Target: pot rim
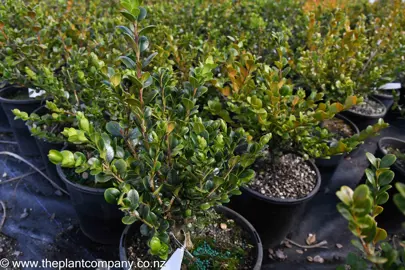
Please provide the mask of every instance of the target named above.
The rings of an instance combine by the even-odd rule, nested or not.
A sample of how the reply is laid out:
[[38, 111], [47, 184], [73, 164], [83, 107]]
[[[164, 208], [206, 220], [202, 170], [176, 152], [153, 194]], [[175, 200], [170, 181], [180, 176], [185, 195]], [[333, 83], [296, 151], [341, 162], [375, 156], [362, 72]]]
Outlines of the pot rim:
[[[252, 270], [260, 270], [262, 265], [263, 257], [263, 247], [262, 242], [258, 233], [251, 223], [240, 214], [237, 212], [223, 205], [215, 206], [216, 211], [224, 214], [227, 213], [227, 217], [233, 218], [235, 222], [252, 236], [252, 240], [257, 250], [256, 255], [256, 262]], [[128, 261], [126, 245], [126, 241], [131, 229], [133, 229], [137, 224], [126, 225], [120, 239], [119, 250], [120, 262]], [[127, 268], [122, 268], [125, 270], [130, 270]]]
[[[311, 192], [309, 193], [304, 197], [297, 199], [287, 198], [283, 199], [279, 198], [266, 196], [254, 190], [247, 186], [242, 186], [241, 188], [243, 192], [248, 192], [252, 196], [260, 200], [268, 202], [274, 204], [286, 205], [287, 204], [299, 204], [309, 200], [313, 198], [318, 192], [320, 188], [321, 184], [321, 176], [320, 172], [318, 168], [312, 160], [305, 160], [315, 172], [316, 176], [316, 182], [315, 186]], [[302, 155], [298, 153], [293, 153], [301, 157], [302, 157]]]
[[43, 99], [32, 99], [18, 100], [10, 99], [3, 97], [6, 93], [12, 90], [15, 91], [22, 91], [28, 89], [25, 87], [20, 87], [11, 85], [11, 86], [4, 87], [4, 88], [0, 90], [0, 102], [10, 104], [30, 104], [41, 103], [45, 100]]
[[[104, 194], [106, 188], [98, 188], [90, 187], [83, 185], [78, 184], [73, 182], [68, 179], [67, 178], [60, 165], [56, 165], [56, 167], [59, 177], [68, 185], [72, 186], [77, 189], [85, 193], [96, 194]], [[63, 150], [65, 148], [64, 146]]]
[[350, 109], [345, 111], [344, 112], [352, 115], [369, 118], [375, 119], [382, 118], [387, 114], [387, 108], [384, 103], [380, 100], [376, 98], [373, 96], [368, 96], [367, 98], [372, 100], [378, 103], [383, 106], [384, 110], [382, 113], [373, 115], [369, 115], [356, 112]]
[[[379, 150], [385, 155], [389, 153], [383, 148], [384, 142], [385, 141], [393, 141], [401, 143], [405, 145], [405, 140], [399, 139], [394, 137], [390, 137], [389, 136], [385, 137], [383, 137], [377, 142]], [[397, 170], [403, 175], [405, 176], [405, 169], [400, 166], [395, 162], [392, 166]]]

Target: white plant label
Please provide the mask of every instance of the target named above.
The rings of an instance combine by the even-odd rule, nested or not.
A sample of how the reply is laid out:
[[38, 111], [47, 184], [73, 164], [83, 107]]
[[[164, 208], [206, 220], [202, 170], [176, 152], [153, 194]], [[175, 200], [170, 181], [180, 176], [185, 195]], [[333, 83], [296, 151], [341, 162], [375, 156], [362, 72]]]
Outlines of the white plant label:
[[383, 85], [378, 89], [383, 90], [388, 90], [401, 89], [401, 83], [388, 83]]
[[43, 90], [37, 90], [29, 88], [28, 89], [28, 94], [30, 98], [33, 98], [42, 96], [47, 93]]

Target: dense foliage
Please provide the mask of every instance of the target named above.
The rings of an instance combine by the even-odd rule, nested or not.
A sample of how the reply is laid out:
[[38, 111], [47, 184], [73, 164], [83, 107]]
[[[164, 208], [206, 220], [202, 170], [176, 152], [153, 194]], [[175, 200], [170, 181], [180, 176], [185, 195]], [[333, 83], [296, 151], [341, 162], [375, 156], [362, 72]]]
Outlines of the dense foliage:
[[[404, 71], [403, 53], [405, 46], [405, 4], [399, 0], [370, 2], [365, 0], [341, 1], [284, 0], [280, 1], [212, 1], [152, 1], [132, 0], [110, 1], [97, 0], [87, 1], [60, 0], [56, 1], [38, 1], [6, 0], [0, 8], [0, 76], [10, 84], [44, 90], [47, 101], [43, 115], [31, 114], [15, 109], [16, 118], [26, 121], [33, 135], [55, 142], [68, 142], [68, 150], [53, 149], [49, 154], [49, 160], [66, 168], [74, 168], [76, 173], [90, 172], [93, 186], [107, 187], [105, 198], [108, 202], [116, 204], [125, 212], [124, 223], [142, 222], [141, 233], [147, 237], [151, 254], [166, 258], [171, 248], [169, 232], [187, 238], [188, 248], [192, 248], [191, 235], [216, 205], [228, 202], [231, 196], [240, 194], [239, 187], [249, 182], [255, 175], [250, 167], [265, 149], [276, 155], [286, 151], [300, 152], [307, 158], [327, 157], [352, 151], [366, 139], [387, 126], [382, 120], [351, 137], [332, 141], [333, 134], [321, 126], [322, 121], [327, 120], [361, 102], [378, 87]], [[347, 200], [338, 208], [352, 218], [359, 213], [348, 211], [358, 206], [347, 195], [361, 193], [367, 207], [375, 207], [362, 213], [365, 225], [374, 226], [372, 212], [385, 202], [390, 173], [387, 168], [389, 156], [381, 161], [375, 160], [373, 177], [387, 177], [382, 183], [371, 182], [353, 192], [344, 187], [339, 196]], [[383, 231], [375, 227], [375, 234], [370, 238], [380, 240]], [[363, 247], [372, 243], [361, 239]]]

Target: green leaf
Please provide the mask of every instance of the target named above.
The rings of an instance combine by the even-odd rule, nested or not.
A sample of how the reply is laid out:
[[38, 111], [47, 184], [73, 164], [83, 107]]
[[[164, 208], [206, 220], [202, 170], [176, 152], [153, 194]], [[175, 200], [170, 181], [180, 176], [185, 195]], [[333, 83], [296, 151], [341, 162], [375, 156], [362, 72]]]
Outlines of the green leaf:
[[125, 176], [127, 169], [127, 163], [122, 159], [118, 159], [113, 162], [113, 165], [116, 169], [119, 175], [123, 177]]
[[158, 53], [156, 52], [154, 53], [153, 53], [143, 60], [142, 65], [143, 68], [147, 67], [156, 55], [158, 55]]
[[380, 186], [385, 186], [391, 183], [395, 176], [394, 172], [390, 171], [384, 171], [379, 175], [378, 180]]
[[371, 169], [367, 168], [365, 171], [366, 177], [367, 177], [367, 181], [374, 187], [376, 186], [375, 174]]
[[205, 211], [206, 210], [207, 210], [212, 206], [208, 203], [203, 203], [205, 204], [200, 205], [200, 208]]
[[147, 14], [147, 12], [145, 8], [141, 7], [139, 9], [140, 11], [138, 17], [138, 21], [144, 20], [146, 18]]
[[240, 179], [243, 184], [247, 184], [248, 183], [255, 177], [255, 171], [251, 169], [250, 169], [243, 171], [239, 176]]
[[382, 168], [388, 168], [394, 164], [396, 160], [396, 156], [392, 154], [388, 154], [386, 155], [381, 159], [380, 166]]
[[139, 44], [140, 52], [143, 52], [149, 48], [149, 41], [147, 37], [145, 36], [141, 36], [139, 40]]
[[186, 109], [186, 110], [191, 111], [194, 107], [194, 102], [189, 99], [185, 98], [182, 98], [182, 103]]
[[113, 180], [113, 176], [108, 175], [104, 174], [97, 174], [95, 177], [95, 182], [98, 183], [105, 183], [111, 180], [112, 178]]
[[204, 130], [205, 132], [205, 128], [203, 124], [199, 122], [195, 122], [197, 123], [193, 123], [193, 129], [195, 133], [199, 134], [203, 132]]
[[246, 168], [253, 164], [254, 163], [256, 158], [255, 159], [255, 155], [247, 153], [246, 153], [242, 155], [240, 159], [240, 163], [242, 167]]
[[117, 28], [123, 32], [125, 34], [134, 40], [135, 38], [132, 31], [128, 28], [124, 26], [117, 26]]
[[395, 194], [393, 198], [395, 204], [401, 212], [405, 215], [405, 197], [401, 196], [401, 194]]
[[137, 218], [133, 216], [126, 216], [122, 218], [122, 223], [126, 225], [130, 225], [137, 221]]
[[135, 61], [134, 61], [130, 58], [126, 56], [121, 56], [117, 59], [121, 60], [122, 63], [129, 69], [133, 69], [137, 66], [136, 65]]
[[377, 160], [374, 155], [368, 152], [367, 151], [366, 156], [367, 158], [372, 165], [376, 168], [378, 168]]
[[389, 199], [389, 194], [386, 192], [385, 192], [381, 193], [381, 194], [377, 196], [376, 203], [377, 205], [381, 205], [386, 203]]
[[225, 180], [224, 178], [216, 176], [215, 175], [213, 180], [215, 185], [215, 186], [219, 186], [223, 184]]
[[79, 152], [75, 152], [74, 154], [75, 162], [75, 167], [78, 167], [82, 165], [86, 162], [86, 157], [83, 153]]
[[114, 121], [111, 121], [106, 124], [106, 130], [112, 135], [118, 137], [122, 137], [120, 124], [119, 123]]
[[346, 186], [342, 186], [340, 190], [341, 191], [336, 192], [337, 197], [346, 205], [349, 206], [352, 204], [353, 200], [353, 191], [350, 187]]
[[369, 197], [370, 191], [367, 185], [363, 184], [359, 186], [355, 189], [355, 190], [353, 194], [353, 201], [363, 201], [367, 199]]
[[347, 220], [351, 220], [353, 219], [352, 215], [345, 204], [341, 203], [338, 203], [337, 205], [337, 209], [340, 214]]
[[405, 196], [405, 184], [400, 182], [397, 182], [395, 185], [396, 188], [400, 193], [404, 198]]
[[117, 204], [119, 198], [121, 194], [121, 193], [118, 189], [114, 188], [107, 188], [104, 193], [104, 197], [107, 202], [111, 204]]
[[139, 194], [136, 189], [131, 189], [128, 193], [126, 198], [130, 201], [131, 205], [132, 208], [135, 209], [138, 207], [139, 203]]
[[385, 240], [387, 237], [387, 233], [384, 229], [378, 228], [377, 229], [376, 234], [373, 240], [374, 243], [378, 243], [377, 242]]
[[369, 255], [371, 256], [367, 256], [367, 259], [373, 263], [378, 264], [383, 264], [387, 262], [387, 258], [377, 256], [373, 256]]
[[158, 237], [154, 236], [150, 241], [149, 245], [152, 252], [159, 252], [159, 251], [161, 248], [162, 247], [160, 239]]
[[63, 156], [59, 151], [55, 150], [50, 150], [48, 156], [49, 159], [53, 164], [57, 165], [61, 163], [63, 159]]
[[143, 236], [148, 236], [149, 232], [150, 231], [148, 226], [146, 224], [142, 224], [140, 227], [140, 231]]
[[149, 33], [153, 31], [152, 30], [156, 28], [156, 26], [154, 25], [150, 25], [148, 26], [147, 26], [139, 31], [139, 35], [144, 35]]
[[62, 155], [63, 159], [61, 163], [61, 167], [71, 168], [74, 167], [75, 163], [75, 160], [74, 155], [71, 151], [65, 150], [63, 151], [61, 151], [60, 154]]
[[110, 79], [110, 82], [113, 87], [116, 87], [120, 85], [121, 81], [121, 75], [118, 73], [114, 74]]

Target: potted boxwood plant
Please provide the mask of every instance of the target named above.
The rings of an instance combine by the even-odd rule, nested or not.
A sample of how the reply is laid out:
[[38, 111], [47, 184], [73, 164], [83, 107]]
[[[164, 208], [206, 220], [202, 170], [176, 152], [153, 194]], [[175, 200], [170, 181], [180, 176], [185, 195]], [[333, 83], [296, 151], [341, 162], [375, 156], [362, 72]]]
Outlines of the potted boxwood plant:
[[[277, 50], [279, 58], [274, 67], [258, 64], [252, 55], [243, 54], [238, 57], [231, 56], [221, 70], [223, 77], [216, 78], [213, 82], [221, 94], [220, 98], [210, 100], [206, 109], [213, 114], [227, 121], [230, 125], [244, 127], [254, 139], [265, 133], [271, 133], [273, 137], [269, 144], [269, 151], [267, 157], [256, 164], [258, 175], [252, 183], [243, 188], [243, 195], [231, 201], [232, 206], [248, 218], [261, 233], [272, 232], [263, 240], [271, 245], [276, 244], [285, 237], [296, 217], [297, 213], [307, 201], [313, 197], [319, 188], [321, 179], [317, 167], [308, 158], [324, 158], [351, 151], [368, 137], [387, 126], [382, 120], [374, 126], [348, 138], [342, 138], [331, 144], [330, 139], [334, 134], [319, 125], [322, 121], [333, 118], [336, 114], [355, 105], [357, 101], [356, 97], [349, 96], [343, 104], [339, 103], [322, 102], [323, 93], [314, 92], [307, 97], [304, 90], [300, 89], [295, 90], [293, 84], [285, 78], [289, 71], [288, 62], [285, 56], [286, 48], [282, 46]], [[248, 210], [257, 208], [257, 212]]]
[[40, 95], [35, 98], [30, 94], [39, 90], [36, 85], [32, 84], [32, 70], [34, 70], [40, 65], [46, 66], [52, 70], [58, 68], [62, 63], [62, 58], [60, 54], [60, 44], [58, 39], [52, 39], [55, 35], [55, 20], [50, 17], [45, 17], [44, 4], [36, 3], [25, 4], [23, 1], [6, 1], [0, 10], [2, 19], [0, 24], [2, 36], [0, 38], [3, 45], [0, 51], [1, 62], [0, 67], [3, 77], [10, 85], [0, 91], [0, 101], [9, 121], [22, 153], [26, 155], [37, 155], [39, 152], [35, 143], [34, 139], [30, 137], [29, 131], [21, 120], [13, 121], [14, 117], [11, 110], [15, 108], [31, 113], [39, 107], [44, 97]]
[[[391, 244], [387, 239], [388, 235], [387, 231], [379, 227], [376, 220], [383, 212], [383, 206], [389, 199], [389, 195], [387, 191], [393, 187], [390, 184], [394, 178], [394, 172], [390, 170], [396, 159], [394, 155], [390, 154], [386, 155], [380, 159], [375, 157], [371, 154], [367, 152], [367, 157], [371, 164], [371, 168], [366, 169], [367, 183], [359, 186], [354, 190], [344, 185], [336, 194], [341, 201], [336, 207], [343, 217], [349, 221], [349, 229], [357, 239], [351, 240], [355, 247], [360, 251], [360, 254], [354, 253], [350, 253], [347, 258], [347, 266], [341, 266], [337, 269], [347, 269], [348, 266], [354, 269], [402, 269], [405, 265], [403, 255], [405, 251], [402, 245]], [[396, 183], [396, 188], [400, 192], [394, 195], [394, 202], [403, 215], [405, 212], [405, 185], [402, 183]]]
[[[225, 208], [218, 208], [216, 212], [213, 207], [229, 201], [229, 196], [241, 194], [238, 186], [251, 180], [255, 172], [248, 168], [268, 142], [270, 135], [264, 135], [256, 142], [249, 142], [242, 128], [231, 130], [223, 120], [204, 120], [196, 116], [200, 111], [197, 100], [207, 92], [206, 82], [212, 79], [212, 70], [216, 65], [209, 59], [190, 72], [190, 81], [179, 85], [173, 73], [166, 68], [159, 68], [150, 73], [146, 71], [151, 59], [148, 49], [150, 40], [144, 35], [151, 27], [139, 28], [146, 15], [146, 9], [140, 6], [142, 1], [123, 1], [121, 13], [131, 22], [132, 29], [122, 26], [118, 27], [127, 38], [133, 50], [135, 59], [125, 56], [120, 57], [127, 69], [111, 69], [105, 74], [110, 91], [111, 108], [120, 107], [121, 113], [117, 115], [117, 121], [109, 121], [105, 127], [98, 127], [81, 112], [77, 112], [78, 129], [68, 128], [63, 132], [70, 142], [87, 146], [87, 151], [49, 151], [50, 160], [64, 167], [72, 167], [78, 174], [89, 170], [96, 183], [102, 183], [110, 187], [104, 193], [106, 201], [119, 206], [125, 215], [122, 219], [124, 224], [134, 224], [125, 231], [126, 251], [137, 249], [143, 257], [149, 250], [150, 254], [166, 259], [176, 246], [168, 234], [180, 241], [185, 241], [187, 250], [194, 255], [194, 263], [214, 265], [220, 267], [244, 264], [255, 269], [260, 269], [262, 252], [260, 242], [248, 222], [235, 213]], [[237, 156], [236, 151], [241, 144], [247, 144], [247, 152]], [[212, 258], [207, 258], [206, 247], [218, 255]], [[221, 236], [238, 241], [227, 241], [226, 248]], [[140, 245], [138, 239], [146, 239], [146, 245]], [[72, 183], [65, 180], [69, 190]], [[132, 259], [127, 252], [127, 258]]]
[[361, 129], [376, 122], [386, 114], [387, 110], [383, 104], [372, 96], [381, 85], [391, 81], [396, 67], [401, 60], [396, 53], [399, 49], [401, 41], [400, 33], [399, 12], [395, 7], [390, 5], [391, 9], [386, 18], [376, 18], [368, 24], [364, 15], [358, 19], [354, 26], [351, 25], [348, 16], [341, 11], [332, 12], [331, 17], [328, 23], [326, 32], [322, 30], [323, 24], [317, 20], [315, 14], [310, 14], [307, 36], [307, 41], [304, 47], [297, 52], [297, 58], [292, 65], [293, 69], [299, 75], [301, 83], [309, 88], [325, 92], [326, 100], [344, 102], [347, 97], [353, 95], [365, 99], [362, 103], [345, 112], [348, 117], [358, 125]]

